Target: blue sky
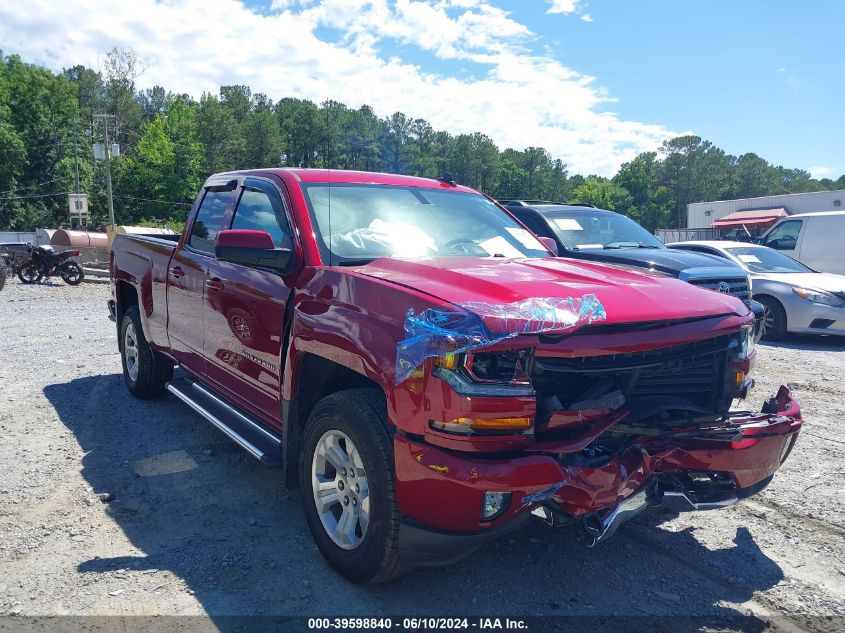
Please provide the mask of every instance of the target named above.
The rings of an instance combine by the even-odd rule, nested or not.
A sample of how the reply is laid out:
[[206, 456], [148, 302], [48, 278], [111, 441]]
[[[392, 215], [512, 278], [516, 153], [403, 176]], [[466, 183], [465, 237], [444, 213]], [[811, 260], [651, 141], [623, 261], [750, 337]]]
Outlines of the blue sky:
[[754, 151], [772, 163], [811, 170], [815, 175], [837, 177], [845, 173], [845, 161], [838, 142], [844, 137], [845, 57], [842, 53], [841, 27], [845, 22], [845, 1], [827, 0], [808, 2], [712, 0], [253, 0], [141, 0], [92, 6], [84, 0], [0, 1], [0, 38], [4, 51], [57, 70], [80, 62], [96, 68], [110, 46], [132, 47], [147, 61], [148, 70], [136, 81], [140, 87], [158, 84], [197, 96], [227, 83], [245, 83], [275, 99], [292, 95], [319, 101], [330, 97], [356, 107], [367, 102], [382, 116], [399, 110], [453, 132], [484, 131], [502, 147], [540, 145], [567, 162], [572, 172], [612, 176], [619, 164], [677, 134], [691, 130], [733, 154]]

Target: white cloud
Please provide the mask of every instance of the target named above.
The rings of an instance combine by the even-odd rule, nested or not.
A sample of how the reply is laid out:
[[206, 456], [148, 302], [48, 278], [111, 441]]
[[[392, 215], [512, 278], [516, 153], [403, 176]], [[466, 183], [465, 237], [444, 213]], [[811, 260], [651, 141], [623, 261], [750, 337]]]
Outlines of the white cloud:
[[556, 13], [562, 13], [566, 14], [575, 12], [576, 11], [579, 0], [549, 0], [551, 5], [547, 12], [551, 14]]
[[819, 179], [834, 176], [835, 174], [835, 169], [830, 167], [822, 166], [811, 166], [809, 170], [813, 178]]
[[[31, 0], [25, 3], [0, 0], [0, 41], [6, 54], [14, 53], [57, 71], [78, 63], [95, 67], [110, 46], [131, 47], [150, 62], [148, 71], [137, 80], [140, 88], [160, 84], [171, 90], [199, 96], [203, 91], [216, 92], [220, 84], [244, 84], [275, 99], [291, 95], [319, 102], [330, 97], [354, 107], [369, 103], [380, 116], [400, 111], [454, 133], [483, 131], [502, 147], [542, 146], [568, 163], [572, 172], [612, 175], [620, 164], [642, 151], [653, 149], [673, 133], [665, 127], [624, 120], [601, 109], [614, 100], [591, 78], [563, 65], [547, 51], [539, 55], [529, 50], [539, 38], [507, 12], [482, 0], [275, 0], [276, 12], [257, 14], [237, 0], [136, 0], [131, 3], [92, 4], [86, 0]], [[419, 49], [440, 58], [475, 64], [472, 80], [426, 71], [423, 66], [381, 53], [380, 46], [391, 41]], [[339, 42], [326, 41], [315, 34], [320, 26], [340, 31]]]
[[593, 18], [588, 14], [584, 14], [581, 16], [581, 20], [585, 22], [593, 22]]

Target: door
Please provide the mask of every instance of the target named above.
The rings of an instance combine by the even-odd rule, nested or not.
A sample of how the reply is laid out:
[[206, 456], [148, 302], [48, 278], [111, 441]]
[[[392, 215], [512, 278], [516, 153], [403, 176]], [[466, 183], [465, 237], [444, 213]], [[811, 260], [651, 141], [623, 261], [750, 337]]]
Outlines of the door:
[[[285, 329], [286, 307], [292, 288], [292, 275], [285, 277], [276, 272], [212, 259], [209, 264], [206, 288], [205, 339], [206, 373], [216, 385], [243, 408], [273, 425], [281, 424], [281, 355]], [[262, 230], [270, 233], [276, 248], [294, 248], [288, 215], [283, 197], [275, 184], [265, 179], [249, 177], [244, 180], [228, 228]]]
[[234, 198], [234, 188], [222, 189], [210, 187], [205, 189], [200, 205], [183, 243], [177, 246], [170, 263], [167, 288], [168, 332], [171, 348], [177, 361], [190, 372], [201, 375], [204, 369], [204, 342], [203, 317], [205, 290], [209, 263], [212, 259], [214, 240]]
[[791, 257], [798, 259], [799, 250], [798, 249], [801, 230], [804, 222], [799, 219], [782, 221], [770, 230], [762, 239], [762, 244], [769, 247], [783, 252]]

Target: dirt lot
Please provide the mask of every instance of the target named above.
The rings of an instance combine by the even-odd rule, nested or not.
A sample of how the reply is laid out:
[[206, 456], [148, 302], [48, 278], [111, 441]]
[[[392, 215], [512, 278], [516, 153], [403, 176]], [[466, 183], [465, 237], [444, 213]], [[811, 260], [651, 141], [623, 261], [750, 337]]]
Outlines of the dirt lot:
[[807, 423], [791, 459], [767, 490], [754, 499], [721, 511], [688, 514], [667, 522], [641, 517], [621, 529], [612, 539], [593, 550], [575, 527], [555, 530], [539, 525], [489, 546], [466, 561], [448, 568], [414, 573], [392, 584], [374, 587], [351, 586], [326, 566], [310, 539], [297, 495], [284, 491], [279, 472], [261, 466], [173, 397], [151, 403], [134, 400], [123, 387], [113, 325], [106, 317], [107, 284], [24, 286], [14, 281], [0, 295], [0, 524], [0, 615], [108, 614], [311, 615], [565, 615], [706, 616], [754, 615], [754, 629], [823, 631], [845, 629], [845, 435], [839, 432], [845, 416], [845, 343], [801, 338], [759, 349], [755, 407], [782, 383], [791, 383], [803, 404]]

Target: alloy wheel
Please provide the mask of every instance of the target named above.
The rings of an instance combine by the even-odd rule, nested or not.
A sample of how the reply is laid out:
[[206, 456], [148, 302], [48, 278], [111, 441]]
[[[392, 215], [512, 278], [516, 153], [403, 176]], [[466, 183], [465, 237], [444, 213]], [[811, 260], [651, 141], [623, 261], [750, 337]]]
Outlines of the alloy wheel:
[[311, 472], [313, 497], [319, 518], [326, 533], [336, 545], [346, 550], [356, 549], [363, 541], [370, 521], [370, 502], [367, 476], [361, 456], [349, 436], [339, 430], [330, 430], [323, 434], [318, 442], [313, 455]]
[[137, 381], [139, 369], [138, 360], [138, 350], [137, 337], [134, 324], [130, 322], [127, 326], [124, 335], [124, 355], [128, 376], [133, 382]]

